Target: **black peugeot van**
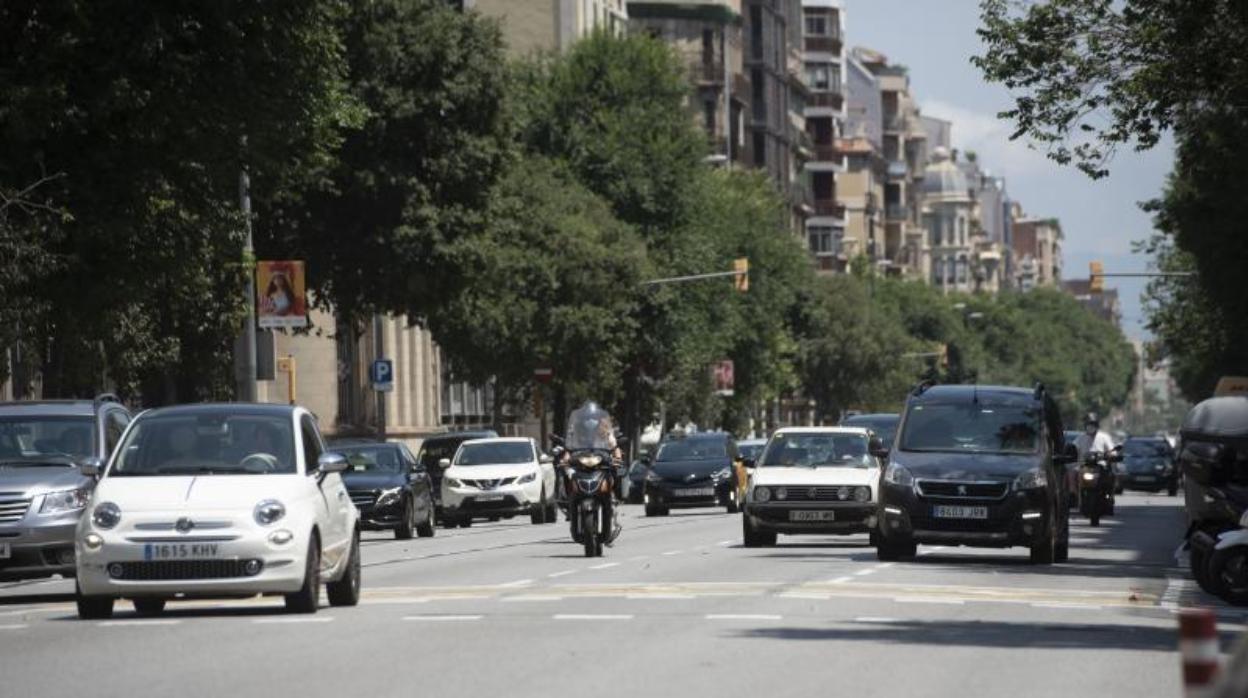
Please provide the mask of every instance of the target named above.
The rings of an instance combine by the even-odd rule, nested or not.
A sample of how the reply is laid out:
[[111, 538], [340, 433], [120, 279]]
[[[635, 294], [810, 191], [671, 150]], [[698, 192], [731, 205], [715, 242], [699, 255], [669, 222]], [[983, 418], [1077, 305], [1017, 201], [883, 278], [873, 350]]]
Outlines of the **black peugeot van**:
[[1012, 387], [961, 385], [934, 385], [924, 382], [908, 398], [893, 452], [882, 479], [878, 559], [889, 560], [914, 557], [918, 543], [983, 547], [1029, 546], [1031, 562], [1043, 564], [1065, 561], [1068, 557], [1069, 529], [1064, 465], [1076, 456], [1065, 446], [1059, 410], [1042, 386], [1031, 389]]

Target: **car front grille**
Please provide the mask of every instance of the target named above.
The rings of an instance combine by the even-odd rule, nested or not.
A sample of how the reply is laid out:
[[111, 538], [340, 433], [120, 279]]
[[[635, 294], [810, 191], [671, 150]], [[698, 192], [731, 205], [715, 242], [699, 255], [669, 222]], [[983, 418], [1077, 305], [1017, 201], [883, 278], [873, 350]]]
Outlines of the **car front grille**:
[[263, 567], [262, 563], [256, 566], [250, 575], [245, 568], [249, 562], [261, 563], [257, 560], [171, 560], [169, 561], [150, 561], [113, 563], [108, 566], [109, 576], [115, 579], [134, 581], [194, 580], [205, 579], [222, 579], [252, 577], [259, 573]]
[[12, 492], [6, 493], [0, 492], [0, 523], [14, 523], [20, 521], [26, 514], [30, 506], [32, 500], [26, 497], [21, 493]]
[[[859, 489], [868, 491], [865, 501], [870, 501], [870, 488], [866, 486], [785, 486], [781, 488], [776, 488], [776, 500], [793, 502], [836, 501], [855, 501]], [[785, 497], [781, 499], [778, 495], [778, 489], [785, 489]]]
[[507, 478], [487, 479], [461, 479], [463, 486], [484, 490], [490, 490], [505, 486], [512, 484], [516, 481], [517, 477], [511, 477]]
[[349, 495], [353, 503], [357, 508], [370, 507], [374, 504], [379, 493], [372, 491], [349, 491]]
[[975, 500], [998, 500], [1004, 498], [1008, 492], [1009, 483], [1003, 482], [985, 482], [941, 480], [925, 480], [921, 479], [917, 482], [919, 493], [925, 497], [932, 497]]

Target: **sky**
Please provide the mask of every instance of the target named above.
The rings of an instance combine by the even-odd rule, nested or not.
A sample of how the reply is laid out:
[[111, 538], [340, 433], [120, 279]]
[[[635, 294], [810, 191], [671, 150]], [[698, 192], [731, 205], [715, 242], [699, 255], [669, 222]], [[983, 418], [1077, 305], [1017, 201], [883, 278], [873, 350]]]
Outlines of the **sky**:
[[[1095, 182], [1072, 166], [1059, 165], [1021, 141], [1010, 142], [1011, 124], [994, 116], [1012, 105], [1008, 92], [999, 85], [987, 83], [969, 60], [983, 49], [975, 30], [979, 24], [977, 0], [844, 0], [846, 47], [865, 46], [885, 54], [891, 63], [909, 67], [911, 91], [925, 115], [951, 120], [953, 148], [976, 151], [981, 166], [994, 175], [1005, 177], [1009, 196], [1020, 203], [1028, 216], [1060, 218], [1064, 233], [1064, 277], [1086, 279], [1090, 260], [1103, 261], [1106, 272], [1147, 271], [1148, 256], [1132, 253], [1132, 242], [1146, 239], [1152, 232], [1151, 220], [1139, 207], [1138, 203], [1159, 196], [1173, 160], [1173, 142], [1169, 137], [1149, 152], [1137, 153], [1129, 149], [1120, 150], [1110, 164], [1110, 176]], [[1144, 279], [1106, 279], [1107, 287], [1118, 287], [1122, 304], [1124, 332], [1131, 338], [1147, 338], [1139, 297]]]

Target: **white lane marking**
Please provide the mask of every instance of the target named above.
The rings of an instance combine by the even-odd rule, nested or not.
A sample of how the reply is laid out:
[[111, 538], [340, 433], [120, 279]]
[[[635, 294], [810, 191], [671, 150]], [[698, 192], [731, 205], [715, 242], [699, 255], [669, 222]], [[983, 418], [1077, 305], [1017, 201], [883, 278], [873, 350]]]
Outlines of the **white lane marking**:
[[832, 597], [828, 594], [821, 594], [805, 592], [798, 592], [791, 591], [787, 592], [782, 592], [776, 595], [781, 598], [792, 599], [821, 600], [830, 600]]
[[302, 618], [266, 618], [253, 620], [253, 624], [288, 624], [311, 623], [326, 623], [334, 621], [334, 617], [304, 617]]
[[865, 569], [857, 571], [852, 574], [855, 576], [863, 576], [871, 574], [877, 570], [868, 568], [870, 569]]
[[578, 570], [564, 570], [547, 575], [548, 577], [553, 578], [561, 577], [575, 573]]
[[876, 565], [875, 569], [882, 570], [892, 567], [896, 564], [892, 562], [882, 563], [883, 564]]
[[1035, 608], [1048, 609], [1067, 609], [1090, 610], [1102, 610], [1103, 606], [1096, 604], [1059, 603], [1031, 603], [1030, 605]]
[[62, 608], [53, 608], [41, 607], [39, 608], [28, 608], [24, 609], [0, 612], [0, 617], [7, 616], [14, 616], [38, 613], [52, 613], [61, 612], [67, 609]]
[[831, 580], [830, 583], [835, 584], [843, 584], [852, 581], [852, 576], [844, 576]]
[[687, 600], [694, 599], [695, 595], [685, 594], [667, 594], [657, 593], [655, 594], [627, 594], [626, 598], [630, 600]]
[[0, 626], [0, 630], [18, 630], [27, 628], [30, 626], [27, 624], [4, 624]]
[[707, 614], [705, 617], [706, 620], [781, 620], [783, 616], [775, 614]]
[[854, 622], [858, 623], [877, 624], [888, 624], [900, 622], [899, 619], [886, 617], [859, 617], [854, 619]]
[[534, 580], [530, 579], [521, 579], [499, 585], [500, 587], [505, 588], [509, 588], [520, 587], [532, 584]]
[[720, 541], [717, 545], [721, 547], [727, 547], [732, 545], [736, 542], [728, 539], [724, 541]]
[[587, 620], [591, 621], [602, 620], [630, 620], [635, 617], [631, 614], [557, 614], [553, 616], [553, 620]]
[[1179, 607], [1183, 593], [1187, 588], [1187, 580], [1175, 577], [1167, 577], [1167, 584], [1158, 604], [1160, 607], [1168, 609], [1175, 609]]
[[517, 603], [524, 602], [550, 602], [563, 600], [564, 596], [552, 595], [529, 594], [527, 595], [519, 595], [501, 598], [501, 602], [513, 602]]
[[592, 570], [598, 570], [607, 569], [618, 566], [622, 563], [616, 562], [610, 562], [588, 567]]
[[123, 620], [105, 621], [98, 624], [99, 627], [111, 627], [166, 626], [178, 625], [182, 621], [174, 619], [154, 619], [150, 620]]
[[964, 605], [965, 599], [954, 599], [938, 597], [894, 597], [893, 601], [899, 603], [945, 604], [950, 605]]
[[444, 622], [475, 621], [483, 619], [483, 615], [421, 615], [419, 616], [406, 616], [402, 619], [406, 621], [431, 622]]
[[684, 551], [681, 550], [674, 550], [668, 551], [662, 553], [663, 556], [672, 556], [680, 554]]

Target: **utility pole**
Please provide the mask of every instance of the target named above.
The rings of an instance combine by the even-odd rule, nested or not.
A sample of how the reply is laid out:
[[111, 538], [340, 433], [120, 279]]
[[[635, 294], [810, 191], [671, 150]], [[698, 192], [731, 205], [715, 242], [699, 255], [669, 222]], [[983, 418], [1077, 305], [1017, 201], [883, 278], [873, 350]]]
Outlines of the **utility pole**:
[[[245, 165], [239, 171], [239, 189], [240, 209], [243, 216], [246, 234], [243, 252], [244, 262], [246, 269], [246, 311], [243, 342], [241, 380], [237, 394], [241, 402], [255, 402], [257, 398], [257, 362], [255, 300], [255, 274], [249, 177]], [[246, 135], [241, 139], [242, 151], [246, 151]]]

